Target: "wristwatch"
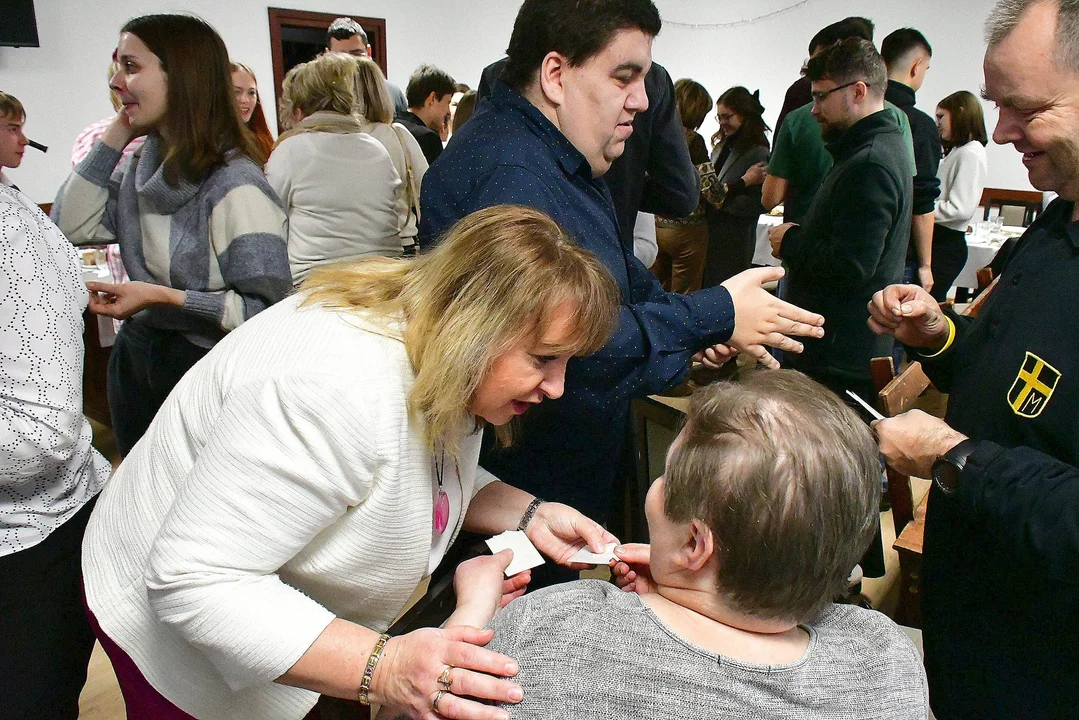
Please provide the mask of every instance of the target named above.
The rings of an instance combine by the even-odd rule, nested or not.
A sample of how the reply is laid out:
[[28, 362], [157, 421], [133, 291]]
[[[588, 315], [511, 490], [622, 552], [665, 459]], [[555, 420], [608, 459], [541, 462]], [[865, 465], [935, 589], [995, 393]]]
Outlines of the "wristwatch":
[[966, 465], [969, 457], [978, 443], [970, 438], [962, 441], [936, 459], [932, 466], [932, 478], [935, 484], [945, 495], [950, 496], [954, 495], [958, 488], [960, 476]]

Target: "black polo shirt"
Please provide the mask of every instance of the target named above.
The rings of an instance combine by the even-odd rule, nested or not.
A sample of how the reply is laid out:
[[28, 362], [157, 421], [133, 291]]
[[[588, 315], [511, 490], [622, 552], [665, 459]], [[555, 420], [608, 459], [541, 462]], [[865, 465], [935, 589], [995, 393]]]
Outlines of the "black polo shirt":
[[928, 507], [924, 547], [923, 632], [932, 703], [937, 718], [1065, 718], [1079, 714], [1079, 357], [1079, 223], [1072, 222], [1073, 203], [1057, 199], [1018, 241], [998, 284], [977, 319], [957, 318], [957, 338], [950, 351], [924, 364], [935, 385], [950, 394], [947, 423], [979, 442], [963, 474], [956, 497], [948, 498], [934, 488]]

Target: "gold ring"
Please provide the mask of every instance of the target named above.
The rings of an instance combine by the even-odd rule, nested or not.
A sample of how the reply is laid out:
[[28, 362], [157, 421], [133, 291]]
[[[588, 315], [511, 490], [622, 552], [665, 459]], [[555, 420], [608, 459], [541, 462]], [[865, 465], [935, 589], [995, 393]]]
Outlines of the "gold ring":
[[452, 683], [452, 679], [450, 676], [450, 672], [454, 666], [450, 666], [448, 665], [441, 674], [438, 679], [437, 682], [443, 689], [447, 691], [451, 690]]
[[439, 690], [434, 697], [432, 704], [432, 708], [434, 712], [440, 714], [438, 707], [439, 702], [446, 693], [444, 690]]

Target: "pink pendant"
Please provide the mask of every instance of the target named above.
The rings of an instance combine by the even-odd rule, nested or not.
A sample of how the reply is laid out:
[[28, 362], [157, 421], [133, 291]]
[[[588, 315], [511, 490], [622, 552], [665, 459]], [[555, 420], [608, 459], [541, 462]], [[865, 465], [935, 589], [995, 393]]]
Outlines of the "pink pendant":
[[450, 514], [450, 509], [448, 497], [445, 492], [440, 490], [434, 508], [434, 528], [438, 534], [442, 534], [447, 528]]

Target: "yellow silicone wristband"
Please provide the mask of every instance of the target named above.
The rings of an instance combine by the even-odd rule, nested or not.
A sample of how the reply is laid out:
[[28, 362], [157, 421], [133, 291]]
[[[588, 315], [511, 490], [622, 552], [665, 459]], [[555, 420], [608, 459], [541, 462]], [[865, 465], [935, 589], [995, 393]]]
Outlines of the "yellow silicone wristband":
[[948, 339], [942, 348], [933, 354], [922, 354], [922, 357], [928, 359], [934, 358], [939, 356], [949, 349], [952, 345], [955, 339], [956, 333], [956, 329], [954, 323], [951, 318], [945, 315], [945, 319], [948, 323], [949, 331]]

